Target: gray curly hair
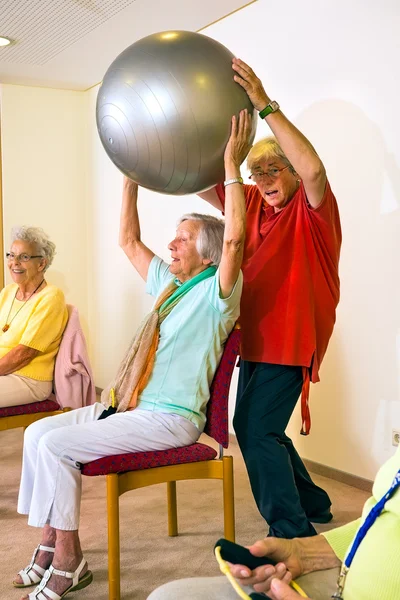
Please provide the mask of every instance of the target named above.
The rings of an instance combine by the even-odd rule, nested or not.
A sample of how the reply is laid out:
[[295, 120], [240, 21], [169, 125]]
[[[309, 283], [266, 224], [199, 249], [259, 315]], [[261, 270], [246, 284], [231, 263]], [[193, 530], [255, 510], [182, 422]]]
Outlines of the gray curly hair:
[[45, 271], [51, 265], [56, 253], [56, 246], [49, 238], [42, 228], [25, 226], [16, 226], [12, 228], [11, 235], [11, 245], [14, 241], [19, 240], [24, 241], [36, 245], [38, 253], [42, 255], [46, 260], [46, 264]]
[[211, 265], [218, 267], [221, 260], [223, 246], [224, 230], [225, 225], [224, 220], [207, 214], [191, 213], [182, 216], [178, 221], [178, 225], [187, 220], [201, 221], [202, 225], [196, 240], [196, 247], [202, 259], [208, 259], [212, 261]]

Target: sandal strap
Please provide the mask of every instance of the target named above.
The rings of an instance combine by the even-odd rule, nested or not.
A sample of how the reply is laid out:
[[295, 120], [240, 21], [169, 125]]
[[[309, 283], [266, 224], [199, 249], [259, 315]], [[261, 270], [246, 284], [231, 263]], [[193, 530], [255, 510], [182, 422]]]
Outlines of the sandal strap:
[[49, 569], [50, 574], [55, 573], [53, 574], [57, 575], [72, 579], [72, 587], [78, 584], [80, 576], [81, 573], [86, 563], [86, 561], [83, 557], [75, 572], [69, 572], [63, 571], [56, 569], [51, 565]]
[[29, 565], [22, 570], [18, 573], [21, 577], [23, 581], [24, 585], [28, 585], [38, 583], [41, 579], [45, 573], [46, 569], [43, 568], [36, 564], [35, 560], [39, 550], [54, 553], [56, 548], [39, 544], [34, 551]]
[[37, 596], [37, 600], [61, 600], [62, 596], [59, 595], [53, 591], [46, 587], [40, 592], [41, 593]]
[[35, 548], [35, 549], [32, 556], [31, 561], [27, 568], [26, 568], [27, 570], [30, 566], [32, 568], [35, 562], [35, 561], [37, 554], [40, 550], [54, 553], [55, 552], [55, 548], [53, 547], [44, 546], [40, 544]]
[[36, 550], [36, 553], [39, 549], [40, 550], [53, 553], [55, 552], [55, 547], [44, 546], [44, 545], [39, 544]]
[[22, 578], [24, 585], [39, 583], [46, 570], [35, 563], [33, 565], [29, 565], [24, 569], [19, 571], [18, 575]]
[[[52, 600], [61, 600], [62, 597], [48, 589], [49, 588], [44, 588], [44, 590], [40, 590], [40, 592], [37, 587], [35, 590], [28, 595], [28, 599], [31, 600], [49, 600], [49, 598]], [[45, 596], [43, 592], [45, 592], [47, 596]]]
[[48, 588], [46, 585], [50, 578], [52, 573], [51, 568], [51, 566], [45, 573], [40, 583], [28, 596], [28, 600], [61, 600], [62, 597], [57, 594]]
[[74, 579], [75, 573], [76, 572], [69, 572], [56, 569], [51, 565], [49, 568], [50, 573], [53, 574], [71, 579]]
[[40, 583], [31, 594], [28, 595], [29, 600], [61, 600], [62, 597], [57, 594], [48, 588], [46, 586], [50, 578], [53, 574], [72, 579], [71, 589], [79, 583], [79, 577], [86, 563], [86, 561], [83, 557], [75, 572], [67, 572], [56, 569], [51, 565], [44, 575]]

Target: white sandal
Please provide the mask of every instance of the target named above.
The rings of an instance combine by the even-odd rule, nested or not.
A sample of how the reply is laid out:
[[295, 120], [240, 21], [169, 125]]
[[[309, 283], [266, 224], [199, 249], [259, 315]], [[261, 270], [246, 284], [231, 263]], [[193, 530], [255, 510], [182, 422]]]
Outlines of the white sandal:
[[34, 551], [30, 564], [22, 570], [20, 570], [18, 574], [22, 579], [23, 583], [19, 583], [13, 582], [14, 587], [19, 588], [23, 588], [32, 586], [36, 585], [40, 582], [46, 571], [46, 570], [35, 563], [35, 561], [37, 554], [40, 550], [50, 552], [54, 554], [56, 548], [44, 546], [39, 544]]
[[[35, 589], [35, 590], [28, 595], [28, 600], [62, 600], [68, 593], [82, 589], [88, 586], [92, 582], [93, 578], [92, 572], [88, 570], [80, 580], [79, 576], [86, 564], [86, 560], [83, 558], [77, 569], [72, 573], [56, 569], [51, 565], [44, 575], [39, 585]], [[45, 586], [53, 574], [72, 579], [72, 584], [61, 596]]]

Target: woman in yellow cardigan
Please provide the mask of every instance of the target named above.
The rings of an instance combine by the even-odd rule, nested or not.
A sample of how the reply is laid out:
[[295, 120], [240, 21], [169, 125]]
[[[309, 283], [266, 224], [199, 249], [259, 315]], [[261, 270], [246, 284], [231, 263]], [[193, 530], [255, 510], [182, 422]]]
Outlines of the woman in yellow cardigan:
[[10, 251], [6, 253], [8, 268], [14, 283], [8, 285], [0, 292], [0, 408], [30, 403], [46, 399], [51, 394], [55, 359], [68, 317], [63, 291], [54, 286], [46, 283], [45, 272], [52, 262], [55, 252], [55, 246], [42, 229], [33, 227], [19, 227], [12, 230]]

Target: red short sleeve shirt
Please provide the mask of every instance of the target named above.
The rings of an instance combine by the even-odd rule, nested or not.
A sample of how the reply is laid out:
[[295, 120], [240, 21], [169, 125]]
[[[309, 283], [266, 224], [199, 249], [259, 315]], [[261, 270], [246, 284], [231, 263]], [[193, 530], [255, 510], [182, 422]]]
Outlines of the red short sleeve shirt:
[[[341, 241], [341, 228], [337, 204], [328, 182], [320, 205], [315, 210], [308, 204], [304, 187], [302, 183], [290, 202], [282, 211], [275, 213], [272, 207], [268, 206], [255, 185], [244, 185], [247, 214], [246, 241], [243, 264], [244, 284], [241, 305], [242, 348], [241, 355], [244, 360], [311, 367], [311, 381], [319, 381], [318, 372], [333, 330], [336, 309], [339, 299], [339, 280], [338, 269]], [[220, 199], [224, 204], [224, 190], [222, 186], [216, 187]]]

